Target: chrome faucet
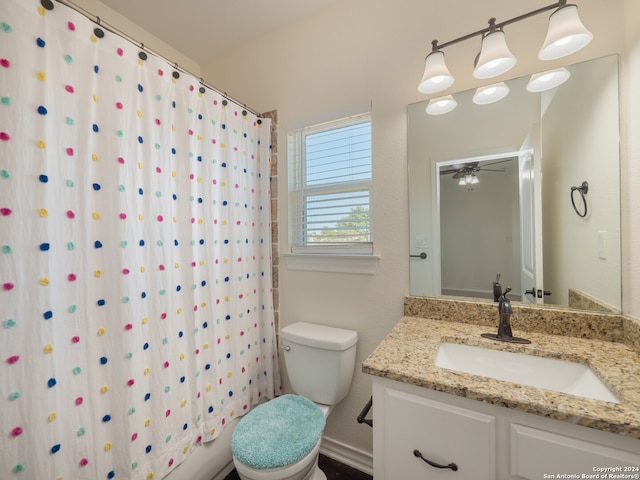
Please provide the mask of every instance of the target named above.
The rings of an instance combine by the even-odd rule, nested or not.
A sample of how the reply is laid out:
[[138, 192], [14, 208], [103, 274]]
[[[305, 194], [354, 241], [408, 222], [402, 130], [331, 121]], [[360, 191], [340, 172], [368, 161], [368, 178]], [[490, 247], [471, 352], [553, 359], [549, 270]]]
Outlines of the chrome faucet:
[[[513, 337], [511, 326], [511, 317], [513, 313], [511, 302], [507, 295], [512, 289], [508, 286], [501, 294], [498, 299], [499, 322], [497, 334], [484, 333], [480, 335], [483, 337], [494, 340], [512, 343], [525, 344], [531, 343], [529, 340], [517, 337]], [[494, 288], [499, 278], [499, 276], [494, 284]]]

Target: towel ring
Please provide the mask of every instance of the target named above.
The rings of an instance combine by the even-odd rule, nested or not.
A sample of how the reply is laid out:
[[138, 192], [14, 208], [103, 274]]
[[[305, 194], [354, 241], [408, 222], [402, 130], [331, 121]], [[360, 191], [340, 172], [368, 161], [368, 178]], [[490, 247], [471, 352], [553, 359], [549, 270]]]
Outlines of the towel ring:
[[[587, 215], [588, 211], [586, 199], [586, 195], [588, 191], [588, 181], [583, 181], [580, 187], [572, 186], [571, 189], [571, 200], [573, 208], [577, 215], [583, 218]], [[582, 214], [577, 207], [575, 202], [574, 195], [575, 191], [578, 191], [582, 200], [584, 211]]]

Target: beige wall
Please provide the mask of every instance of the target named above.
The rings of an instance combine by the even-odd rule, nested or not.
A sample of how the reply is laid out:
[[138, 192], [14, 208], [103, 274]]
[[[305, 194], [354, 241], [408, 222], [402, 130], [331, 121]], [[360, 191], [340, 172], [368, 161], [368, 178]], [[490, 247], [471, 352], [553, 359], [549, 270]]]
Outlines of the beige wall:
[[185, 55], [141, 28], [109, 7], [97, 0], [72, 0], [73, 4], [83, 9], [86, 13], [90, 14], [92, 19], [97, 16], [109, 26], [113, 27], [120, 32], [125, 34], [130, 40], [144, 44], [146, 48], [162, 56], [172, 64], [178, 64], [178, 66], [200, 78], [200, 65]]
[[621, 167], [622, 213], [621, 218], [622, 238], [623, 294], [623, 312], [640, 319], [640, 207], [640, 190], [637, 186], [637, 181], [640, 177], [640, 106], [640, 46], [640, 2], [636, 0], [624, 0], [624, 17], [625, 47], [621, 63], [621, 139], [622, 161]]
[[[499, 21], [548, 4], [537, 0], [498, 0], [455, 2], [432, 2], [421, 0], [343, 0], [298, 23], [243, 46], [202, 67], [203, 78], [259, 111], [278, 110], [280, 138], [279, 178], [286, 178], [286, 132], [293, 126], [338, 116], [370, 101], [373, 114], [373, 151], [374, 173], [373, 204], [376, 252], [382, 258], [374, 276], [290, 271], [284, 265], [280, 267], [280, 325], [302, 320], [352, 328], [360, 333], [358, 362], [364, 359], [402, 314], [402, 299], [409, 291], [408, 191], [406, 165], [406, 105], [426, 98], [417, 92], [416, 87], [431, 40], [436, 37], [442, 42], [484, 27], [489, 17], [496, 16]], [[640, 179], [639, 137], [627, 134], [632, 126], [637, 133], [640, 114], [639, 93], [630, 86], [640, 84], [640, 59], [637, 20], [640, 16], [637, 0], [580, 0], [580, 17], [596, 37], [590, 46], [565, 60], [569, 63], [625, 51], [624, 24], [628, 32], [626, 45], [634, 48], [633, 56], [625, 55], [622, 101], [626, 104], [624, 119], [628, 124], [623, 142], [623, 169]], [[351, 393], [329, 418], [326, 435], [357, 449], [371, 452], [371, 429], [354, 421], [370, 394], [370, 379], [358, 369]], [[631, 206], [640, 204], [640, 192], [624, 186], [623, 219], [626, 223], [624, 251], [624, 311], [640, 317], [640, 294], [634, 299], [632, 291], [640, 292], [640, 209]], [[542, 63], [535, 58], [546, 29], [547, 15], [541, 15], [506, 29], [510, 47], [520, 62], [505, 77], [515, 77], [553, 67], [564, 62]], [[479, 42], [472, 40], [446, 49], [448, 65], [458, 79], [450, 91], [459, 91], [481, 85], [471, 77], [473, 59], [479, 48]], [[287, 246], [287, 188], [282, 184], [279, 189], [281, 249]]]

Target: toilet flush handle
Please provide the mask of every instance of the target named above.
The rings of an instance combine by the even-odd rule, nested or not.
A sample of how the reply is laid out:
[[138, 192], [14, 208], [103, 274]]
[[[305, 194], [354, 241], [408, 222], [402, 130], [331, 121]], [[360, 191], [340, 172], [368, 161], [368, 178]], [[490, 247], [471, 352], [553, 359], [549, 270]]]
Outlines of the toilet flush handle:
[[285, 351], [288, 352], [291, 350], [291, 347], [292, 346], [288, 345], [283, 344], [282, 346]]

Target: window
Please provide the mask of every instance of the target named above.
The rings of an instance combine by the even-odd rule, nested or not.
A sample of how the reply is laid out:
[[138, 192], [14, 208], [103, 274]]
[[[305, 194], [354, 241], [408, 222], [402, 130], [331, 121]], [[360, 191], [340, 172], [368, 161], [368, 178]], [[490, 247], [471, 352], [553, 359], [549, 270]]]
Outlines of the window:
[[370, 199], [372, 180], [371, 143], [371, 120], [370, 113], [295, 130], [289, 134], [289, 158], [291, 163], [289, 183], [290, 187], [290, 205], [292, 253], [373, 254], [373, 247]]

